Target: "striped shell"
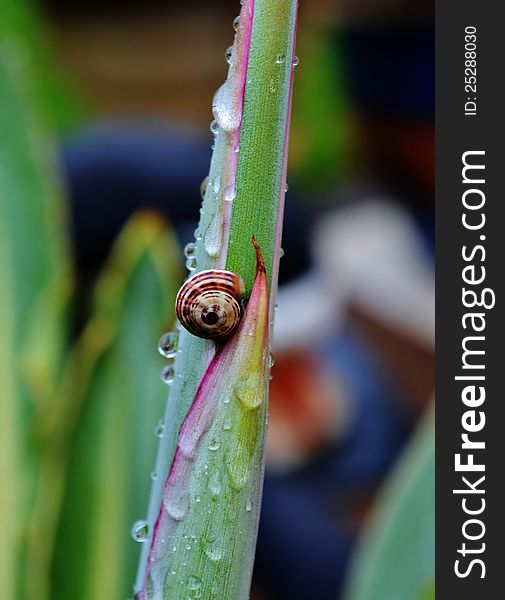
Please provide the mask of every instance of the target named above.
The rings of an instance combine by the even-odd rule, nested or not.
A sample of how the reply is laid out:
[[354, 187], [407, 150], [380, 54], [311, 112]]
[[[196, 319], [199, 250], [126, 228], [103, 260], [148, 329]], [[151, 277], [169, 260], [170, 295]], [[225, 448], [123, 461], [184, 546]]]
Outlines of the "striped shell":
[[242, 314], [240, 299], [244, 292], [244, 288], [242, 280], [239, 276], [231, 272], [223, 270], [206, 270], [195, 274], [184, 283], [178, 293], [176, 300], [176, 314], [183, 327], [196, 336], [208, 339], [218, 339], [230, 335], [240, 322]]

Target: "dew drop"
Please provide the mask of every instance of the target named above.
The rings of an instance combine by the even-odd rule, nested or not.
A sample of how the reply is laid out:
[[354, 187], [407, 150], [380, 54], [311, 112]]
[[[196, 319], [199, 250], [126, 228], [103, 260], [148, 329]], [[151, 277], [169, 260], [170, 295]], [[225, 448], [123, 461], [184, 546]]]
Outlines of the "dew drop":
[[219, 449], [220, 445], [220, 444], [219, 440], [213, 438], [208, 447], [208, 449], [212, 451], [216, 451]]
[[251, 499], [247, 499], [245, 507], [247, 512], [250, 512], [252, 510], [253, 504], [253, 503]]
[[192, 256], [186, 259], [186, 267], [188, 270], [188, 271], [192, 272], [196, 270], [197, 264], [196, 257]]
[[131, 535], [134, 541], [142, 543], [146, 541], [148, 537], [149, 531], [148, 523], [144, 520], [137, 520], [133, 525], [131, 531]]
[[150, 475], [150, 477], [152, 481], [156, 481], [158, 477], [157, 473], [155, 472], [157, 471], [152, 471]]
[[208, 485], [211, 495], [215, 497], [218, 496], [221, 492], [221, 482], [219, 474], [216, 472], [210, 476]]
[[202, 200], [205, 196], [208, 185], [209, 180], [208, 176], [204, 178], [200, 185], [200, 194], [202, 198]]
[[213, 113], [221, 128], [229, 132], [234, 131], [240, 126], [242, 110], [241, 102], [234, 93], [231, 80], [227, 80], [217, 91], [213, 98], [212, 107]]
[[289, 190], [289, 186], [287, 182], [285, 184], [285, 192], [286, 194]]
[[168, 489], [163, 499], [163, 505], [168, 514], [176, 521], [180, 521], [184, 519], [189, 509], [189, 495], [185, 487], [174, 486], [174, 487]]
[[233, 22], [233, 27], [234, 31], [238, 31], [240, 22], [240, 15], [236, 17]]
[[236, 195], [235, 190], [235, 185], [231, 185], [224, 189], [223, 195], [224, 201], [229, 202], [233, 202], [233, 199], [234, 201]]
[[172, 383], [174, 379], [174, 369], [172, 365], [167, 365], [162, 369], [160, 377], [163, 382], [168, 385], [172, 384]]
[[219, 129], [219, 125], [218, 121], [214, 119], [211, 123], [210, 126], [210, 131], [215, 135], [218, 133]]
[[165, 421], [162, 419], [161, 419], [155, 429], [155, 436], [161, 439], [163, 437], [164, 433], [165, 425]]
[[192, 598], [200, 598], [201, 596], [202, 581], [197, 577], [193, 576], [189, 576], [188, 584], [189, 590], [193, 593], [191, 594]]
[[221, 221], [220, 216], [217, 212], [208, 225], [203, 237], [204, 248], [209, 257], [215, 258], [218, 257], [221, 249], [222, 239]]
[[283, 248], [281, 246], [279, 253], [279, 258], [283, 258], [285, 254], [285, 252]]
[[170, 359], [176, 356], [178, 345], [178, 332], [167, 332], [161, 336], [158, 342], [158, 352], [164, 357]]
[[245, 453], [242, 453], [242, 455], [234, 460], [230, 461], [227, 466], [230, 477], [230, 481], [235, 490], [239, 490], [243, 489], [246, 484], [249, 477], [248, 457], [245, 456]]
[[184, 254], [186, 258], [190, 258], [194, 256], [195, 256], [196, 250], [196, 245], [194, 242], [190, 242], [185, 246], [184, 250]]
[[223, 425], [223, 430], [228, 431], [230, 430], [232, 425], [231, 422], [231, 418], [228, 417], [224, 420]]
[[233, 46], [231, 46], [226, 50], [225, 54], [226, 62], [231, 65], [232, 61], [233, 51]]
[[261, 403], [262, 399], [261, 390], [262, 384], [261, 377], [255, 373], [251, 373], [246, 377], [239, 380], [233, 388], [233, 392], [235, 396], [240, 402], [243, 408], [249, 410], [257, 408]]
[[298, 56], [295, 56], [293, 60], [293, 67], [295, 67], [299, 65], [299, 60]]
[[280, 53], [276, 55], [276, 64], [283, 64], [285, 61], [285, 55], [284, 55]]
[[201, 241], [202, 237], [201, 231], [198, 227], [194, 232], [194, 237], [196, 241]]
[[207, 543], [204, 548], [205, 553], [208, 558], [213, 561], [220, 561], [223, 555], [222, 545], [219, 540], [212, 540]]
[[269, 368], [272, 368], [275, 364], [275, 358], [272, 352], [270, 352], [269, 357]]

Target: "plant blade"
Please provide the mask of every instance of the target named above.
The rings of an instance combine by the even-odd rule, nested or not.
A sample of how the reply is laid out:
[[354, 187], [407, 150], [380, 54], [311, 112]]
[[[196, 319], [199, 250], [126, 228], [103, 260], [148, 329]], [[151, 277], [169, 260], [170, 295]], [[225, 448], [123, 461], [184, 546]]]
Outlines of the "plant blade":
[[[297, 9], [297, 0], [243, 0], [234, 46], [230, 52], [230, 68], [227, 81], [217, 92], [213, 102], [215, 142], [208, 180], [204, 184], [205, 192], [200, 221], [196, 236], [196, 270], [226, 268], [241, 276], [246, 282], [248, 296], [251, 292], [255, 275], [255, 255], [250, 245], [251, 235], [256, 236], [264, 252], [268, 284], [270, 288], [269, 309], [272, 324], [280, 249], [292, 83]], [[180, 329], [180, 350], [175, 361], [175, 377], [165, 415], [166, 431], [159, 447], [156, 469], [161, 479], [153, 484], [147, 518], [152, 533], [160, 511], [164, 488], [177, 446], [179, 430], [215, 351], [214, 343], [193, 336]], [[134, 589], [144, 592], [152, 537], [144, 545]], [[271, 71], [279, 85], [273, 90], [260, 81]], [[247, 572], [252, 568], [252, 555], [244, 561], [243, 569]], [[278, 62], [275, 52], [284, 53], [286, 60]], [[255, 133], [260, 128], [266, 135], [266, 141]], [[221, 519], [234, 518], [223, 513]], [[261, 79], [255, 81], [252, 72]], [[248, 591], [242, 590], [243, 598]]]
[[72, 397], [71, 414], [67, 414], [67, 422], [76, 423], [75, 431], [69, 431], [52, 459], [53, 470], [64, 471], [69, 456], [65, 492], [54, 561], [52, 599], [99, 600], [130, 597], [131, 593], [131, 573], [138, 559], [138, 545], [130, 536], [131, 525], [142, 516], [147, 502], [147, 490], [156, 450], [155, 429], [162, 413], [165, 389], [159, 377], [160, 365], [154, 355], [154, 347], [164, 325], [174, 320], [173, 304], [179, 280], [178, 247], [160, 219], [150, 214], [141, 214], [132, 218], [116, 243], [108, 263], [97, 284], [93, 316], [74, 348], [62, 398]]
[[136, 597], [149, 600], [199, 598], [245, 598], [249, 592], [261, 496], [269, 369], [268, 308], [268, 289], [263, 260], [258, 250], [257, 276], [243, 319], [237, 330], [211, 361], [179, 433], [177, 450], [164, 491], [162, 507], [155, 527], [147, 577], [142, 592]]
[[0, 268], [2, 279], [1, 301], [0, 360], [2, 365], [0, 415], [0, 476], [6, 484], [0, 495], [0, 508], [7, 517], [7, 531], [0, 541], [2, 572], [0, 579], [0, 597], [46, 599], [48, 594], [47, 569], [50, 558], [53, 514], [39, 508], [47, 505], [41, 497], [45, 490], [41, 474], [41, 459], [46, 442], [45, 425], [47, 414], [51, 411], [58, 381], [61, 375], [65, 343], [66, 310], [71, 282], [70, 268], [67, 259], [67, 244], [60, 186], [56, 176], [53, 151], [39, 111], [31, 102], [32, 92], [26, 66], [16, 51], [16, 46], [5, 44], [0, 49], [0, 210]]
[[434, 551], [435, 513], [434, 490], [434, 415], [432, 411], [427, 416], [408, 447], [404, 456], [381, 496], [376, 512], [363, 540], [351, 572], [346, 600], [373, 600], [379, 599], [397, 600], [431, 597], [434, 569]]

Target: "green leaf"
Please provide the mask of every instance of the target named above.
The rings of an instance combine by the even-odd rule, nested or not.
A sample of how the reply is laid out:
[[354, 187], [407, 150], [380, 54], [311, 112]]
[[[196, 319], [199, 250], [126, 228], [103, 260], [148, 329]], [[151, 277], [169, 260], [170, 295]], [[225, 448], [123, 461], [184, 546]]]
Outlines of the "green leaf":
[[61, 371], [65, 345], [66, 308], [71, 284], [70, 270], [67, 260], [67, 244], [59, 183], [56, 177], [53, 148], [39, 114], [32, 103], [23, 60], [11, 47], [3, 45], [0, 49], [0, 209], [0, 273], [2, 284], [0, 295], [0, 361], [1, 365], [0, 442], [0, 476], [4, 484], [1, 496], [0, 509], [6, 517], [6, 530], [0, 541], [0, 552], [2, 567], [0, 574], [0, 598], [44, 598], [47, 592], [46, 569], [49, 552], [41, 538], [44, 527], [44, 516], [37, 509], [42, 487], [41, 466], [45, 437], [46, 414], [50, 412]]
[[242, 276], [250, 293], [255, 272], [256, 257], [249, 241], [253, 234], [262, 248], [270, 286], [276, 280], [282, 228], [283, 207], [286, 181], [287, 150], [295, 52], [295, 43], [297, 4], [296, 0], [256, 0], [253, 4], [253, 21], [240, 135], [235, 195], [232, 208], [226, 268]]
[[382, 495], [370, 526], [363, 539], [351, 573], [346, 600], [413, 600], [417, 598], [430, 599], [434, 575], [435, 495], [434, 484], [434, 415], [431, 411], [420, 430], [412, 441], [404, 457]]
[[179, 433], [177, 450], [163, 494], [163, 502], [155, 528], [146, 580], [142, 592], [136, 597], [149, 600], [199, 598], [213, 599], [230, 598], [244, 598], [248, 596], [254, 555], [254, 538], [259, 518], [263, 469], [263, 457], [270, 364], [268, 333], [268, 290], [263, 260], [258, 250], [258, 271], [252, 293], [240, 325], [223, 347], [217, 352], [206, 372], [191, 408]]
[[162, 364], [156, 357], [155, 346], [163, 328], [173, 323], [175, 294], [180, 280], [178, 246], [157, 217], [148, 214], [134, 217], [120, 236], [108, 264], [97, 285], [93, 316], [75, 347], [64, 393], [74, 403], [73, 414], [67, 417], [78, 424], [71, 442], [68, 472], [54, 565], [52, 599], [109, 600], [113, 598], [126, 598], [131, 595], [131, 576], [138, 558], [139, 547], [129, 534], [134, 521], [143, 517], [147, 502], [150, 475], [153, 470], [157, 441], [154, 432], [162, 414], [166, 389], [159, 377]]
[[[253, 233], [257, 238], [264, 253], [270, 292], [269, 302], [271, 318], [275, 302], [282, 223], [292, 82], [297, 0], [243, 0], [234, 44], [230, 52], [230, 66], [228, 78], [215, 95], [213, 102], [215, 141], [208, 179], [203, 183], [204, 197], [200, 221], [195, 237], [196, 270], [227, 268], [243, 277], [247, 288], [246, 297], [251, 293], [255, 272], [255, 254], [250, 242]], [[184, 330], [180, 330], [179, 349], [175, 362], [175, 376], [165, 414], [165, 434], [160, 443], [156, 469], [160, 477], [153, 485], [148, 509], [149, 537], [144, 545], [134, 589], [142, 590], [145, 584], [154, 525], [158, 519], [165, 486], [176, 449], [179, 430], [195, 397], [205, 372], [215, 352], [215, 343], [195, 337]], [[246, 574], [251, 572], [257, 521], [251, 520], [243, 535], [252, 550], [244, 555], [241, 569]], [[216, 517], [216, 522], [234, 521], [237, 517], [230, 508], [224, 508]], [[259, 454], [264, 455], [265, 431], [263, 427], [259, 432]], [[246, 597], [248, 592], [242, 586], [239, 598]], [[255, 477], [261, 482], [262, 474], [258, 472]]]
[[31, 87], [31, 94], [36, 104], [40, 108], [42, 117], [56, 130], [67, 130], [77, 122], [83, 115], [83, 109], [82, 104], [60, 71], [55, 65], [46, 33], [40, 3], [35, 0], [1, 0], [0, 5], [0, 43], [17, 55], [27, 78], [29, 78]]

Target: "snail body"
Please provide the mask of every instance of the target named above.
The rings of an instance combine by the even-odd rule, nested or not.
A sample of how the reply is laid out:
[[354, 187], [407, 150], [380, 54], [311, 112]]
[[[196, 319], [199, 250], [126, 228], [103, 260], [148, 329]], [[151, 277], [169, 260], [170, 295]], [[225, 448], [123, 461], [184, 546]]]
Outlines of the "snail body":
[[212, 269], [199, 272], [187, 279], [178, 292], [176, 299], [176, 314], [182, 326], [195, 336], [207, 339], [215, 339], [224, 338], [231, 334], [238, 325], [242, 317], [241, 298], [244, 293], [244, 285], [242, 279], [234, 273], [224, 270]]

